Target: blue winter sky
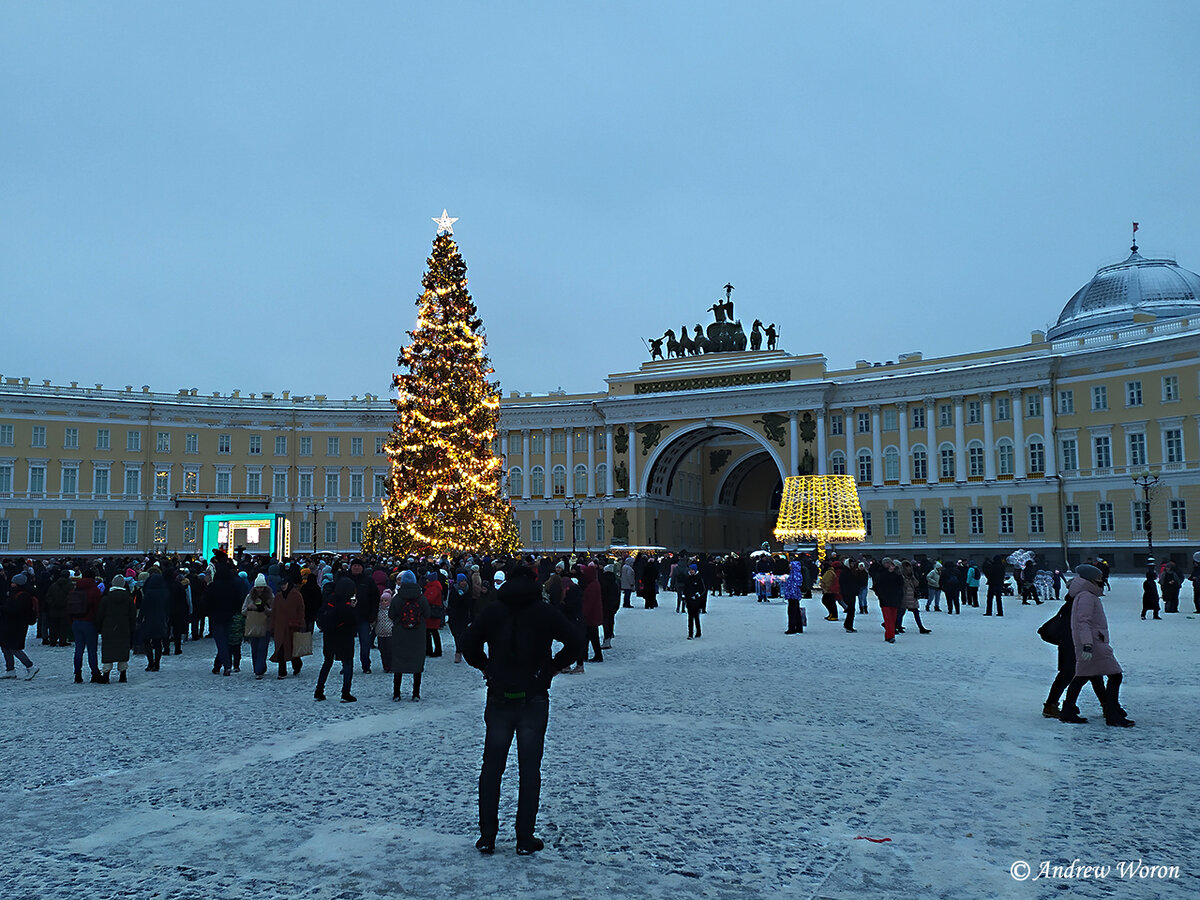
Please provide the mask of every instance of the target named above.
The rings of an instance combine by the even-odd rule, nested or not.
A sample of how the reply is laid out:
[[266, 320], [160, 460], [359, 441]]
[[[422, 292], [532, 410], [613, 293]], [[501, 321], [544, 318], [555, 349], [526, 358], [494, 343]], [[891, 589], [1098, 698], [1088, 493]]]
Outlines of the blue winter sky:
[[825, 354], [833, 368], [921, 349], [927, 357], [1026, 342], [1101, 265], [1125, 256], [1134, 219], [1144, 255], [1172, 252], [1186, 268], [1199, 269], [1200, 2], [560, 3], [0, 2], [0, 305], [8, 314], [0, 374], [90, 384], [330, 394], [386, 393], [443, 206], [450, 212], [504, 391], [602, 390], [606, 374], [633, 369], [648, 356], [641, 338], [712, 319], [706, 310], [732, 281], [739, 318], [778, 323], [783, 350]]

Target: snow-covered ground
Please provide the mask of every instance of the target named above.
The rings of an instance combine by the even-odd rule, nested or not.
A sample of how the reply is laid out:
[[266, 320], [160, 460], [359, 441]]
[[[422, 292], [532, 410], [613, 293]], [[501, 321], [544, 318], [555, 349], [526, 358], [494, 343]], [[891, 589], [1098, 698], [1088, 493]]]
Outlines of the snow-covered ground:
[[[355, 674], [356, 704], [338, 704], [335, 675], [328, 703], [311, 700], [317, 667], [309, 657], [300, 678], [253, 680], [246, 647], [240, 676], [213, 677], [210, 642], [188, 644], [155, 675], [133, 660], [129, 685], [73, 685], [71, 649], [28, 648], [41, 671], [34, 681], [0, 681], [4, 789], [0, 794], [0, 898], [208, 898], [575, 897], [1200, 897], [1200, 848], [1196, 836], [1200, 694], [1196, 676], [1200, 616], [1185, 612], [1142, 623], [1139, 580], [1119, 577], [1106, 601], [1116, 652], [1127, 672], [1123, 699], [1136, 728], [1106, 728], [1090, 689], [1082, 695], [1088, 725], [1065, 725], [1040, 715], [1056, 655], [1034, 632], [1055, 608], [1008, 603], [1002, 620], [969, 608], [959, 617], [928, 613], [929, 636], [910, 629], [892, 645], [884, 643], [874, 600], [854, 635], [823, 619], [820, 602], [808, 600], [810, 627], [802, 636], [785, 636], [785, 604], [712, 598], [702, 640], [691, 641], [668, 593], [657, 611], [621, 610], [613, 650], [584, 674], [560, 677], [554, 684], [538, 830], [548, 848], [529, 859], [514, 855], [515, 750], [506, 775], [499, 852], [489, 859], [476, 853], [476, 788], [483, 733], [481, 678], [448, 655], [427, 665], [422, 703], [391, 703], [390, 676]], [[1009, 872], [1016, 862], [1066, 864], [1113, 866], [1105, 878], [1016, 881]], [[1123, 876], [1116, 864], [1140, 859], [1147, 865], [1179, 867], [1179, 876], [1165, 880]]]

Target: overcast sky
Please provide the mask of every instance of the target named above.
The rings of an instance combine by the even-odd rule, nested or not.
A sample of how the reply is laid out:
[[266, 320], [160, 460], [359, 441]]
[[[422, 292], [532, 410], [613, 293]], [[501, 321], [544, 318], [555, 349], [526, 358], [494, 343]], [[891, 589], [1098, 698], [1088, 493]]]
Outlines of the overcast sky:
[[1200, 270], [1200, 57], [1200, 2], [1174, 2], [576, 3], [0, 2], [0, 306], [6, 314], [0, 375], [161, 389], [386, 395], [442, 207], [449, 209], [504, 391], [600, 391], [606, 374], [635, 369], [648, 355], [641, 339], [712, 320], [708, 308], [732, 281], [738, 317], [778, 323], [782, 350], [827, 355], [831, 369], [920, 349], [927, 357], [1021, 343], [1049, 323], [1097, 267], [1128, 254], [1130, 221], [1139, 220], [1142, 254], [1167, 253]]

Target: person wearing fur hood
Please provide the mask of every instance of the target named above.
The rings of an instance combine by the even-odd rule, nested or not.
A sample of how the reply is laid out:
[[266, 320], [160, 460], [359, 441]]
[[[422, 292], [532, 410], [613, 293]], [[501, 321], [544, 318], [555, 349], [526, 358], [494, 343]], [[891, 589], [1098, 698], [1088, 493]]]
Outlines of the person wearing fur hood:
[[1068, 687], [1063, 706], [1063, 721], [1087, 721], [1078, 716], [1077, 699], [1082, 688], [1090, 679], [1099, 694], [1100, 683], [1107, 677], [1107, 683], [1103, 685], [1103, 705], [1106, 725], [1120, 727], [1132, 727], [1134, 723], [1119, 704], [1119, 692], [1123, 676], [1123, 671], [1112, 650], [1109, 628], [1101, 599], [1104, 576], [1099, 568], [1086, 564], [1078, 567], [1075, 575], [1068, 587], [1068, 592], [1074, 599], [1071, 614], [1071, 631], [1076, 657], [1075, 676]]

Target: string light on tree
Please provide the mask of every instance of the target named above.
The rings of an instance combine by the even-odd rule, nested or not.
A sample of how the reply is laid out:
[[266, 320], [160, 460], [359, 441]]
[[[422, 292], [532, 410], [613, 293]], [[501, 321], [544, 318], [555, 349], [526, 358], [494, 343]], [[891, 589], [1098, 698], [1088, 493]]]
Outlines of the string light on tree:
[[500, 408], [500, 389], [488, 360], [483, 324], [467, 289], [466, 266], [452, 236], [455, 219], [444, 210], [441, 217], [432, 219], [438, 225], [418, 305], [417, 326], [407, 333], [412, 342], [402, 347], [397, 361], [401, 370], [393, 377], [397, 415], [386, 448], [391, 470], [380, 516], [370, 518], [364, 528], [364, 550], [385, 554], [440, 553], [461, 550], [514, 551], [519, 545], [512, 508], [501, 492], [502, 460], [493, 453]]

